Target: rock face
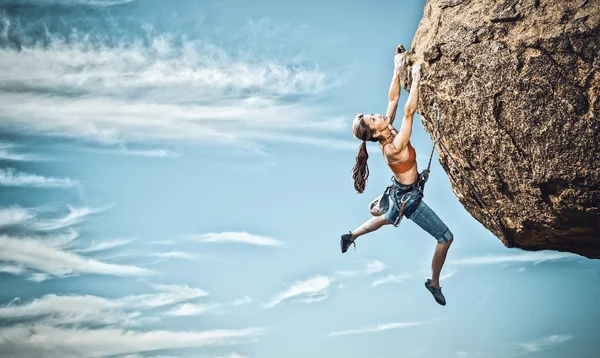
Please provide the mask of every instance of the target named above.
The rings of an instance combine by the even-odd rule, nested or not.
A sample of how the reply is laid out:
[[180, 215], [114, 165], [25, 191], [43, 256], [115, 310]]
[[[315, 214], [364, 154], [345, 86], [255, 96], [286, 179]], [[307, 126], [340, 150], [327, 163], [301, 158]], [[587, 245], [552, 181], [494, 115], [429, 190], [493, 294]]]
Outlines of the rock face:
[[[420, 111], [425, 128], [433, 137], [436, 116], [433, 103], [440, 107], [440, 141], [437, 148], [442, 166], [450, 176], [453, 189], [462, 204], [475, 218], [502, 240], [505, 246], [533, 250], [549, 249], [576, 253], [591, 258], [600, 258], [600, 0], [428, 0], [408, 56], [409, 66], [402, 76], [402, 86], [409, 90], [411, 65], [418, 61], [422, 62], [422, 83], [420, 89]], [[468, 186], [470, 181], [477, 194]], [[479, 205], [478, 196], [485, 205]]]

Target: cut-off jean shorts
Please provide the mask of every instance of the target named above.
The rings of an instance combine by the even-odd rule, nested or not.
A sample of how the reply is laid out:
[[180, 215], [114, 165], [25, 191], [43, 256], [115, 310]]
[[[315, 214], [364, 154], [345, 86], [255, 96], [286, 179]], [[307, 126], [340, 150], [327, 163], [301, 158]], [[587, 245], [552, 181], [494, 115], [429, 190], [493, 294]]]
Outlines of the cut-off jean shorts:
[[[411, 196], [405, 204], [403, 212], [403, 216], [412, 221], [436, 239], [438, 243], [443, 244], [454, 238], [453, 235], [447, 226], [437, 215], [419, 196], [419, 191], [415, 189], [407, 193]], [[389, 208], [385, 214], [386, 221], [393, 224], [398, 216], [402, 203], [394, 203], [393, 195], [389, 195]]]

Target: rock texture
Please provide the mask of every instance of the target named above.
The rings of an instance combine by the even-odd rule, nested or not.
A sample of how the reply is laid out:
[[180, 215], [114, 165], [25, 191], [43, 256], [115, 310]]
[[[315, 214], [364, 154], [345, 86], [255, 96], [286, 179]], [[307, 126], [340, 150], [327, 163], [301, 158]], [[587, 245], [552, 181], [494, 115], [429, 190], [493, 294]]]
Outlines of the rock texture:
[[[420, 88], [420, 110], [425, 128], [432, 136], [435, 129], [434, 102], [440, 106], [440, 130], [442, 146], [437, 146], [442, 166], [450, 176], [454, 192], [467, 210], [479, 221], [501, 239], [506, 246], [532, 250], [547, 249], [572, 252], [591, 258], [600, 258], [600, 0], [429, 0], [407, 57], [409, 65], [402, 77], [402, 86], [409, 90], [411, 65], [418, 61], [422, 62], [422, 84]], [[472, 183], [484, 206], [480, 205], [468, 182]]]

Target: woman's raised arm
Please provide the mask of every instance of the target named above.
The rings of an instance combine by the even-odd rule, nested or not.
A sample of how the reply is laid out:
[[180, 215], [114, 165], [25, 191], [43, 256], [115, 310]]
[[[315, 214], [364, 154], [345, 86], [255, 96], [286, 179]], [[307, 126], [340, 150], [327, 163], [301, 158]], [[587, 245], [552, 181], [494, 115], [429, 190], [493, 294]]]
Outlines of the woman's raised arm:
[[400, 98], [400, 85], [399, 76], [401, 72], [402, 72], [406, 65], [406, 52], [403, 46], [399, 45], [396, 49], [396, 53], [394, 59], [394, 71], [388, 95], [389, 102], [386, 114], [390, 121], [390, 125], [392, 124], [395, 118], [397, 110], [398, 103]]

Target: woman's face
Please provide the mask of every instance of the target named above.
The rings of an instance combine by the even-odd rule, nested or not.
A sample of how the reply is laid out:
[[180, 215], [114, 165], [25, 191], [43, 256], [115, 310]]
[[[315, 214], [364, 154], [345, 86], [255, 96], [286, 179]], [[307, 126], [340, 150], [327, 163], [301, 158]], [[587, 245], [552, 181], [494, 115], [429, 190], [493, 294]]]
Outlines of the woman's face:
[[363, 117], [363, 121], [372, 129], [374, 133], [381, 132], [388, 128], [389, 122], [389, 118], [386, 116], [379, 114], [365, 114]]

